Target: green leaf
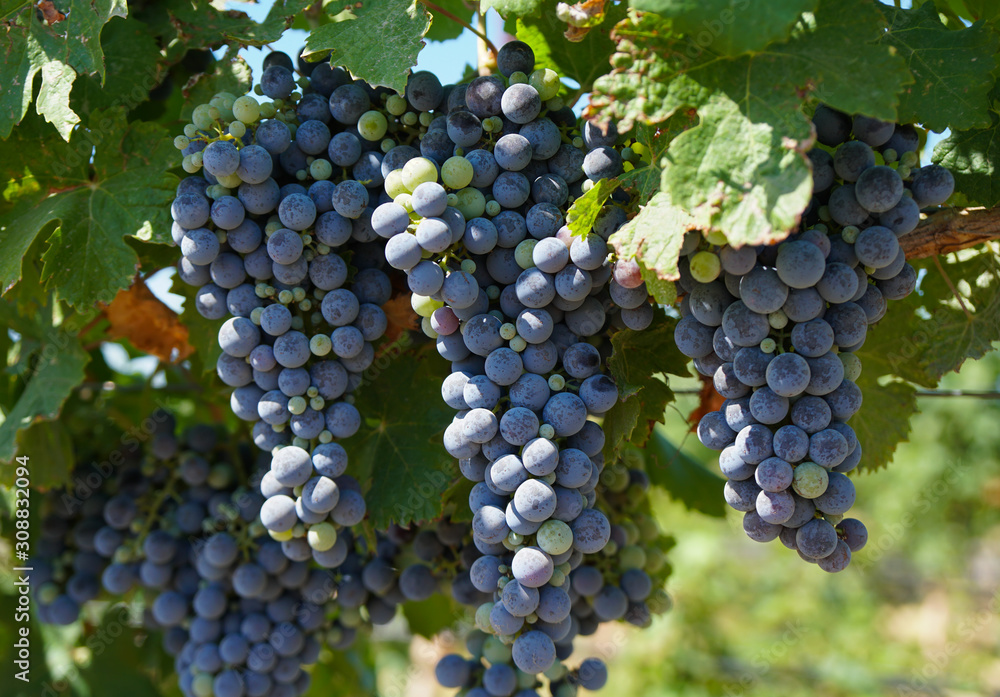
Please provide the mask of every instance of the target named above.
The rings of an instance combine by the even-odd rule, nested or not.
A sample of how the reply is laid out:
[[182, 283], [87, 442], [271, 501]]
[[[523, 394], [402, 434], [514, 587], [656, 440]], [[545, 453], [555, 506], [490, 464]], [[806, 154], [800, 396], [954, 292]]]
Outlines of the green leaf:
[[[28, 463], [31, 487], [43, 490], [63, 486], [69, 482], [71, 473], [75, 465], [75, 456], [72, 438], [66, 426], [60, 421], [38, 421], [17, 433], [17, 453], [29, 458]], [[1, 466], [0, 471], [0, 483], [9, 487], [13, 486], [15, 470], [14, 466]]]
[[173, 662], [166, 660], [160, 641], [137, 641], [134, 632], [136, 609], [131, 604], [119, 603], [108, 608], [103, 617], [100, 626], [85, 642], [92, 652], [93, 660], [78, 674], [84, 682], [98, 689], [100, 694], [156, 695], [161, 693], [151, 676], [173, 666]]
[[101, 35], [107, 79], [102, 80], [94, 75], [82, 75], [74, 82], [69, 104], [79, 113], [88, 114], [95, 110], [123, 106], [134, 108], [147, 99], [149, 92], [163, 80], [165, 71], [160, 64], [161, 54], [155, 37], [151, 35], [147, 26], [133, 18], [110, 21]]
[[[440, 42], [458, 38], [464, 30], [463, 26], [446, 15], [428, 8], [431, 15], [431, 25], [425, 36], [427, 40]], [[436, 0], [434, 4], [459, 18], [469, 22], [474, 17], [474, 11], [466, 4], [465, 0]]]
[[365, 80], [374, 86], [384, 86], [403, 93], [410, 68], [416, 64], [418, 54], [424, 44], [422, 39], [430, 27], [430, 19], [423, 4], [406, 0], [359, 3], [339, 1], [327, 4], [327, 13], [332, 14], [348, 9], [353, 12], [354, 18], [321, 26], [310, 34], [306, 42], [306, 54], [330, 52], [330, 59], [333, 64], [347, 68], [356, 78]]
[[[992, 207], [1000, 204], [1000, 135], [1000, 115], [993, 110], [990, 114], [990, 125], [986, 128], [955, 131], [935, 146], [932, 159], [950, 170], [954, 177], [956, 185], [956, 193], [961, 194], [969, 205]], [[994, 89], [993, 100], [1000, 98], [1000, 91]]]
[[433, 637], [466, 617], [466, 613], [464, 609], [444, 594], [439, 593], [426, 600], [415, 602], [411, 601], [403, 603], [401, 607], [411, 632], [429, 639]]
[[685, 233], [697, 226], [695, 219], [684, 211], [673, 205], [669, 194], [662, 191], [654, 196], [639, 214], [610, 236], [609, 242], [621, 258], [635, 258], [643, 268], [643, 277], [652, 293], [661, 304], [670, 304], [669, 298], [673, 287], [673, 281], [679, 278], [678, 263], [679, 255]]
[[812, 12], [816, 9], [817, 0], [771, 0], [759, 3], [751, 3], [746, 0], [630, 0], [630, 6], [637, 10], [652, 12], [671, 19], [674, 29], [691, 37], [701, 46], [710, 48], [716, 53], [733, 56], [748, 52], [759, 51], [772, 42], [787, 39], [794, 25], [803, 13]]
[[0, 83], [6, 87], [0, 92], [0, 138], [7, 138], [15, 124], [23, 118], [31, 101], [36, 75], [42, 73], [42, 85], [36, 110], [55, 126], [66, 140], [79, 117], [69, 107], [70, 88], [77, 74], [97, 73], [103, 81], [105, 73], [100, 37], [103, 26], [114, 16], [124, 17], [128, 14], [125, 0], [66, 0], [58, 5], [65, 18], [50, 25], [41, 19], [34, 2], [4, 2], [5, 47], [0, 52]]
[[700, 124], [677, 137], [666, 154], [670, 165], [663, 173], [663, 187], [669, 188], [672, 200], [681, 207], [709, 220], [712, 228], [724, 232], [733, 246], [765, 244], [782, 239], [796, 226], [812, 195], [812, 176], [802, 146], [809, 142], [789, 142], [785, 133], [766, 123], [754, 123], [743, 114], [737, 104], [725, 96], [716, 96], [699, 110]]
[[989, 127], [990, 123], [988, 95], [994, 83], [992, 73], [997, 67], [996, 53], [1000, 48], [1000, 37], [982, 22], [960, 30], [950, 30], [941, 21], [934, 3], [928, 2], [913, 10], [904, 10], [883, 6], [882, 11], [890, 19], [890, 26], [882, 41], [894, 47], [905, 60], [916, 82], [901, 93], [898, 118], [901, 123], [918, 122], [932, 130], [940, 132], [947, 128], [958, 130]]
[[940, 259], [944, 271], [961, 295], [962, 305], [955, 297], [948, 282], [934, 262], [926, 261], [914, 265], [924, 272], [918, 291], [903, 300], [891, 303], [886, 316], [870, 330], [864, 347], [857, 353], [863, 362], [865, 372], [875, 376], [892, 375], [928, 388], [934, 388], [946, 373], [959, 369], [966, 360], [980, 358], [996, 348], [1000, 338], [1000, 262], [987, 250], [977, 254], [963, 251], [961, 260]]
[[639, 123], [631, 135], [635, 141], [645, 147], [648, 152], [633, 170], [624, 173], [617, 178], [621, 183], [623, 188], [636, 194], [639, 202], [648, 202], [660, 189], [662, 173], [662, 161], [670, 142], [679, 134], [696, 123], [694, 113], [679, 112], [665, 122], [657, 126]]
[[484, 13], [489, 9], [493, 9], [505, 19], [511, 16], [520, 17], [528, 15], [535, 15], [539, 14], [541, 7], [545, 0], [480, 0], [480, 11]]
[[656, 308], [653, 324], [644, 331], [622, 330], [611, 336], [612, 354], [608, 360], [608, 368], [618, 387], [620, 399], [603, 420], [606, 439], [604, 454], [610, 460], [615, 459], [623, 443], [628, 442], [641, 446], [646, 442], [656, 422], [663, 422], [666, 405], [675, 399], [667, 381], [669, 375], [687, 376], [687, 359], [675, 347], [672, 339], [675, 321], [666, 317], [661, 309]]
[[[3, 405], [5, 419], [0, 425], [0, 462], [9, 462], [19, 452], [17, 433], [39, 420], [53, 420], [59, 416], [63, 404], [73, 389], [84, 380], [84, 370], [89, 358], [80, 346], [76, 337], [54, 329], [42, 345], [32, 371], [23, 377], [28, 382], [14, 405]], [[25, 452], [29, 457], [35, 453]]]
[[[43, 256], [43, 277], [48, 287], [58, 288], [61, 297], [72, 305], [90, 304], [96, 301], [110, 302], [118, 291], [129, 286], [138, 266], [138, 257], [122, 238], [127, 235], [162, 243], [169, 242], [170, 221], [169, 206], [174, 194], [177, 179], [166, 171], [177, 157], [165, 129], [150, 123], [127, 124], [124, 108], [92, 113], [88, 129], [77, 129], [68, 148], [53, 148], [69, 155], [67, 160], [41, 165], [50, 168], [41, 184], [51, 195], [41, 198], [24, 199], [0, 220], [0, 286], [5, 291], [21, 277], [22, 257], [38, 235], [57, 226], [48, 238], [49, 247]], [[87, 161], [92, 146], [96, 146], [92, 162]]]
[[247, 46], [263, 46], [278, 41], [286, 30], [291, 26], [296, 16], [308, 7], [313, 4], [314, 0], [277, 0], [272, 4], [264, 21], [258, 24], [252, 21], [234, 27], [222, 32], [226, 39]]
[[849, 424], [855, 431], [862, 449], [861, 467], [872, 470], [879, 469], [888, 465], [898, 444], [908, 440], [912, 417], [917, 413], [916, 390], [911, 385], [896, 381], [880, 384], [874, 371], [864, 370], [857, 382], [863, 393], [862, 408], [850, 419]]
[[341, 443], [349, 454], [349, 473], [360, 481], [371, 483], [365, 495], [370, 522], [378, 529], [384, 529], [392, 522], [405, 526], [412, 521], [433, 520], [441, 514], [444, 504], [443, 495], [458, 474], [457, 464], [442, 447], [441, 434], [455, 414], [440, 399], [440, 383], [448, 373], [448, 365], [432, 350], [406, 351], [391, 346], [365, 374], [366, 382], [359, 390], [356, 405], [366, 421], [358, 435]]
[[555, 11], [556, 1], [549, 0], [538, 16], [523, 17], [517, 21], [517, 38], [530, 46], [534, 52], [536, 69], [549, 68], [579, 83], [581, 92], [589, 91], [595, 79], [608, 71], [608, 61], [616, 46], [611, 39], [611, 31], [616, 23], [624, 17], [626, 9], [624, 3], [606, 6], [606, 17], [603, 23], [590, 29], [581, 41], [568, 41], [564, 35], [568, 25], [557, 18]]
[[662, 426], [656, 426], [645, 451], [652, 462], [647, 465], [646, 469], [652, 483], [665, 489], [672, 498], [682, 503], [689, 509], [714, 517], [726, 517], [726, 507], [722, 493], [725, 481], [682, 452], [671, 442]]
[[604, 204], [614, 191], [618, 189], [620, 184], [617, 180], [601, 179], [586, 193], [574, 200], [567, 213], [567, 225], [574, 236], [581, 236], [590, 233], [594, 223], [602, 209]]

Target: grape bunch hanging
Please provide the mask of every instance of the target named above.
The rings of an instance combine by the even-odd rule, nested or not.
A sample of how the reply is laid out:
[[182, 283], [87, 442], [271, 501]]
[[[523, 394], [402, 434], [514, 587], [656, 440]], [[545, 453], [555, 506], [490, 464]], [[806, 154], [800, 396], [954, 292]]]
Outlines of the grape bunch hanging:
[[819, 145], [807, 153], [813, 169], [813, 197], [802, 230], [778, 245], [735, 248], [691, 233], [685, 240], [680, 267], [681, 316], [674, 334], [676, 344], [725, 400], [719, 410], [704, 415], [697, 428], [701, 443], [720, 452], [719, 466], [726, 478], [725, 501], [744, 515], [743, 526], [750, 539], [764, 543], [775, 539], [827, 572], [841, 572], [867, 541], [867, 528], [857, 519], [844, 517], [855, 501], [855, 487], [847, 475], [862, 461], [862, 446], [848, 421], [862, 406], [862, 392], [855, 382], [863, 369], [855, 352], [864, 344], [868, 329], [886, 314], [888, 301], [902, 299], [913, 291], [918, 279], [898, 241], [918, 226], [921, 208], [943, 203], [954, 191], [953, 175], [940, 165], [918, 166], [919, 133], [915, 128], [842, 113], [821, 104], [813, 119]]

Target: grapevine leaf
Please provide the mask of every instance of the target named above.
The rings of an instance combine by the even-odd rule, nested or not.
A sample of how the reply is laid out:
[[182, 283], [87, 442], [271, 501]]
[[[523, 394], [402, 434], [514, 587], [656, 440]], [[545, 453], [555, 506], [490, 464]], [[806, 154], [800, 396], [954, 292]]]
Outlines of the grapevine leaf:
[[685, 212], [672, 204], [668, 193], [661, 191], [655, 195], [636, 217], [626, 223], [610, 237], [609, 242], [621, 258], [634, 258], [640, 263], [647, 286], [659, 303], [670, 304], [663, 297], [669, 297], [674, 280], [679, 279], [678, 260], [685, 233], [697, 226], [695, 219]]
[[[59, 421], [38, 421], [17, 433], [17, 452], [29, 458], [28, 463], [31, 487], [45, 489], [62, 486], [69, 480], [75, 461], [72, 437], [64, 424]], [[3, 476], [0, 483], [9, 487], [13, 485], [15, 470], [14, 466], [0, 466], [0, 472]]]
[[880, 384], [874, 371], [864, 370], [857, 383], [864, 396], [861, 410], [851, 418], [849, 423], [856, 433], [862, 448], [862, 458], [860, 466], [870, 470], [880, 469], [888, 465], [898, 444], [908, 440], [912, 418], [917, 412], [916, 389], [909, 384], [896, 381]]
[[971, 255], [963, 253], [963, 260], [942, 263], [942, 267], [961, 295], [964, 308], [955, 297], [948, 282], [934, 263], [926, 261], [917, 266], [924, 272], [918, 292], [901, 301], [893, 302], [888, 313], [877, 325], [869, 329], [869, 337], [859, 353], [866, 371], [876, 376], [893, 375], [928, 388], [934, 388], [946, 373], [959, 369], [966, 360], [980, 358], [995, 348], [1000, 339], [1000, 264], [990, 252]]
[[272, 6], [263, 22], [257, 23], [244, 12], [237, 10], [221, 10], [205, 3], [192, 3], [187, 0], [163, 0], [142, 9], [142, 20], [152, 29], [154, 34], [168, 37], [166, 52], [168, 59], [177, 60], [190, 48], [215, 47], [227, 42], [250, 46], [262, 46], [279, 40], [284, 31], [291, 26], [296, 16], [313, 3], [306, 0], [277, 0]]
[[[956, 193], [960, 193], [970, 205], [992, 207], [1000, 204], [1000, 123], [1000, 114], [995, 110], [990, 113], [991, 122], [988, 128], [953, 131], [948, 137], [937, 144], [933, 153], [933, 161], [949, 169], [955, 178]], [[996, 99], [1000, 98], [1000, 91], [995, 90], [992, 96]]]
[[[349, 9], [353, 12], [353, 18], [321, 26], [310, 34], [306, 42], [306, 54], [330, 52], [330, 59], [333, 64], [345, 67], [357, 78], [365, 80], [374, 86], [384, 86], [403, 93], [409, 69], [416, 64], [417, 56], [424, 43], [422, 39], [430, 25], [430, 19], [423, 4], [407, 1], [346, 3], [341, 0], [327, 5], [329, 14], [337, 14], [340, 10]], [[373, 36], [381, 37], [379, 41], [372, 41]]]
[[990, 125], [988, 94], [994, 82], [991, 72], [997, 67], [996, 53], [1000, 48], [1000, 37], [982, 22], [960, 30], [949, 30], [941, 21], [934, 3], [928, 2], [913, 10], [903, 10], [885, 6], [881, 8], [890, 21], [889, 31], [884, 35], [883, 42], [894, 47], [905, 60], [915, 79], [901, 94], [898, 117], [901, 122], [918, 122], [932, 130], [984, 128]]
[[[365, 494], [370, 520], [377, 529], [385, 529], [392, 521], [404, 526], [412, 521], [433, 520], [441, 514], [444, 502], [442, 495], [457, 475], [457, 465], [442, 447], [441, 433], [454, 415], [440, 399], [440, 385], [447, 372], [447, 364], [427, 350], [387, 356], [377, 360], [365, 377], [372, 382], [362, 385], [355, 404], [367, 421], [359, 434], [342, 443], [348, 452], [352, 475], [363, 482], [370, 481], [370, 488]], [[382, 371], [379, 366], [386, 361], [387, 365]], [[401, 394], [400, 385], [406, 386]]]
[[520, 17], [528, 15], [538, 15], [541, 7], [546, 0], [480, 0], [480, 11], [484, 13], [490, 9], [494, 10], [505, 19], [511, 16]]
[[616, 47], [611, 39], [611, 30], [617, 22], [625, 16], [625, 4], [608, 5], [605, 22], [590, 29], [581, 41], [567, 41], [564, 34], [568, 26], [555, 15], [555, 1], [547, 3], [540, 16], [518, 19], [517, 24], [517, 38], [530, 46], [534, 52], [536, 69], [549, 68], [564, 76], [575, 80], [583, 91], [588, 91], [596, 79], [607, 71], [609, 59]]
[[605, 454], [610, 460], [615, 457], [625, 441], [642, 446], [650, 435], [655, 422], [663, 422], [666, 405], [674, 401], [673, 393], [667, 383], [667, 375], [687, 375], [687, 360], [675, 347], [672, 338], [675, 323], [657, 307], [653, 323], [645, 331], [622, 330], [612, 337], [612, 354], [608, 361], [609, 370], [618, 387], [620, 399], [605, 417], [604, 428], [606, 436]]
[[286, 29], [290, 27], [295, 17], [312, 4], [314, 0], [277, 0], [272, 5], [264, 21], [258, 24], [252, 21], [224, 32], [225, 39], [244, 45], [251, 46], [263, 46], [279, 40]]
[[722, 494], [724, 480], [678, 449], [669, 439], [664, 428], [656, 425], [645, 452], [651, 460], [646, 469], [652, 483], [665, 489], [672, 498], [682, 503], [689, 509], [714, 517], [725, 517], [726, 508]]
[[30, 104], [36, 75], [41, 72], [42, 84], [35, 110], [56, 126], [65, 139], [79, 119], [69, 106], [70, 89], [77, 74], [97, 73], [103, 82], [105, 71], [100, 36], [102, 28], [114, 16], [127, 17], [126, 0], [66, 0], [60, 4], [61, 13], [56, 14], [51, 25], [39, 16], [34, 3], [4, 3], [5, 46], [0, 52], [0, 81], [5, 87], [0, 93], [0, 138], [7, 138], [15, 124], [23, 118]]
[[160, 62], [160, 50], [155, 37], [150, 34], [147, 26], [132, 17], [110, 22], [102, 33], [106, 78], [103, 82], [99, 77], [92, 75], [82, 75], [74, 82], [69, 104], [79, 113], [88, 114], [97, 109], [106, 109], [116, 106], [125, 106], [130, 109], [137, 106], [147, 99], [150, 91], [162, 81], [164, 74]]
[[787, 39], [794, 25], [802, 13], [813, 12], [816, 8], [817, 0], [773, 0], [763, 3], [751, 3], [744, 0], [630, 0], [630, 5], [637, 10], [652, 12], [671, 19], [675, 30], [693, 38], [700, 46], [709, 47], [716, 53], [733, 56], [748, 52], [760, 51], [772, 42]]
[[811, 172], [799, 142], [791, 141], [769, 124], [753, 122], [744, 115], [737, 104], [725, 96], [716, 96], [700, 109], [701, 123], [677, 137], [666, 154], [670, 165], [664, 172], [664, 188], [669, 188], [673, 200], [682, 207], [709, 219], [712, 228], [725, 232], [731, 244], [738, 246], [769, 243], [782, 239], [798, 224], [801, 212], [808, 206], [812, 193]]
[[637, 143], [642, 145], [648, 154], [644, 155], [639, 166], [618, 176], [623, 188], [636, 194], [640, 203], [646, 203], [660, 190], [662, 171], [662, 161], [668, 146], [672, 139], [695, 123], [695, 113], [692, 109], [690, 112], [680, 112], [662, 124], [655, 126], [639, 123], [631, 135]]
[[589, 234], [604, 204], [614, 191], [618, 189], [620, 184], [617, 180], [601, 179], [587, 192], [575, 200], [567, 213], [567, 225], [574, 236]]
[[438, 593], [430, 598], [422, 601], [410, 601], [402, 604], [402, 610], [411, 632], [430, 639], [465, 617], [465, 612], [455, 601], [445, 594]]
[[136, 349], [155, 356], [165, 363], [178, 362], [188, 357], [194, 350], [188, 341], [189, 331], [178, 319], [177, 314], [154, 295], [143, 280], [139, 280], [128, 289], [120, 291], [115, 298], [103, 311], [111, 324], [106, 334], [112, 339], [127, 339]]
[[[75, 131], [69, 149], [59, 149], [71, 156], [67, 160], [52, 164], [44, 184], [45, 198], [25, 198], [0, 220], [0, 284], [5, 291], [20, 278], [22, 257], [38, 235], [57, 226], [48, 238], [49, 247], [43, 255], [43, 280], [73, 306], [97, 301], [110, 302], [118, 290], [129, 287], [138, 265], [138, 257], [122, 238], [127, 235], [158, 242], [169, 241], [170, 207], [177, 179], [166, 171], [177, 156], [164, 129], [150, 123], [127, 124], [125, 108], [92, 113], [88, 129]], [[88, 162], [91, 146], [95, 149], [92, 162]]]
[[130, 631], [135, 621], [136, 609], [131, 603], [118, 603], [108, 608], [93, 636], [106, 638], [91, 645], [100, 648], [94, 652], [94, 659], [84, 668], [79, 670], [79, 676], [84, 682], [109, 694], [157, 694], [159, 689], [151, 676], [159, 674], [172, 665], [164, 665], [163, 651], [153, 642], [138, 642], [122, 638], [113, 642], [109, 639]]
[[[428, 8], [431, 14], [431, 25], [425, 36], [427, 40], [440, 42], [458, 38], [464, 30], [463, 26], [446, 15]], [[465, 0], [436, 0], [434, 4], [461, 19], [469, 21], [475, 13], [466, 5]]]
[[17, 435], [20, 430], [27, 428], [39, 420], [52, 420], [58, 417], [63, 404], [74, 387], [84, 380], [84, 367], [90, 359], [80, 346], [76, 337], [54, 329], [48, 334], [37, 356], [33, 371], [23, 377], [27, 383], [17, 402], [6, 411], [5, 418], [0, 425], [0, 462], [9, 462], [18, 452]]

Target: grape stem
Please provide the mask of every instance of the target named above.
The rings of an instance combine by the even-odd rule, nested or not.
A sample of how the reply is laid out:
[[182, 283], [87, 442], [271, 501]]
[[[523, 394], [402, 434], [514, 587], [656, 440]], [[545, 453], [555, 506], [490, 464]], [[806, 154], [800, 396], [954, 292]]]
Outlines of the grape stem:
[[[497, 48], [487, 37], [480, 21], [480, 28], [478, 29], [471, 24], [445, 9], [427, 0], [417, 0], [430, 10], [454, 21], [463, 27], [469, 30], [479, 37], [487, 46], [494, 56], [497, 54]], [[477, 13], [481, 19], [483, 14]]]
[[986, 208], [978, 207], [961, 209], [948, 208], [932, 214], [912, 232], [900, 238], [900, 244], [909, 259], [925, 258], [955, 252], [994, 239], [1000, 238], [1000, 208]]

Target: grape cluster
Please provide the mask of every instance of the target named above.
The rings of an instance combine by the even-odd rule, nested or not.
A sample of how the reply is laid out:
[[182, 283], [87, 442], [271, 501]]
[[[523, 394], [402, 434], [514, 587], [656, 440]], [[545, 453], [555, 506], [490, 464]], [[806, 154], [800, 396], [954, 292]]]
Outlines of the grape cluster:
[[733, 248], [711, 235], [688, 234], [682, 249], [680, 289], [684, 294], [674, 340], [725, 400], [720, 410], [706, 414], [698, 425], [698, 438], [708, 447], [722, 451], [718, 462], [726, 478], [725, 499], [730, 506], [744, 513], [744, 531], [760, 543], [776, 539], [828, 572], [842, 571], [868, 538], [862, 522], [843, 517], [855, 501], [855, 488], [847, 474], [861, 462], [862, 447], [847, 421], [861, 408], [862, 394], [856, 383], [862, 364], [854, 352], [864, 344], [868, 328], [886, 315], [887, 301], [901, 299], [914, 290], [918, 278], [898, 241], [918, 225], [921, 208], [944, 202], [954, 189], [950, 172], [936, 165], [917, 169], [918, 133], [914, 127], [881, 122], [860, 115], [853, 118], [822, 105], [813, 117], [819, 142], [834, 152], [818, 146], [808, 153], [813, 169], [814, 194], [804, 229], [775, 246]]
[[252, 95], [219, 94], [208, 104], [198, 106], [176, 145], [183, 148], [185, 170], [203, 174], [182, 180], [172, 208], [175, 240], [184, 254], [178, 266], [181, 280], [200, 287], [194, 300], [197, 311], [210, 320], [225, 320], [219, 331], [218, 375], [232, 390], [232, 409], [242, 419], [253, 422], [254, 443], [273, 455], [270, 471], [261, 484], [266, 499], [260, 520], [294, 562], [311, 558], [328, 569], [343, 562], [348, 545], [338, 543], [338, 533], [362, 520], [367, 508], [356, 482], [347, 475], [347, 454], [338, 441], [356, 433], [362, 421], [351, 396], [375, 357], [375, 346], [388, 326], [381, 306], [391, 298], [392, 288], [385, 267], [384, 241], [373, 230], [372, 217], [391, 167], [417, 151], [393, 138], [411, 141], [422, 131], [406, 100], [352, 79], [345, 71], [327, 65], [299, 66], [304, 72], [296, 84], [288, 56], [271, 53], [257, 90], [273, 101], [261, 103]]

